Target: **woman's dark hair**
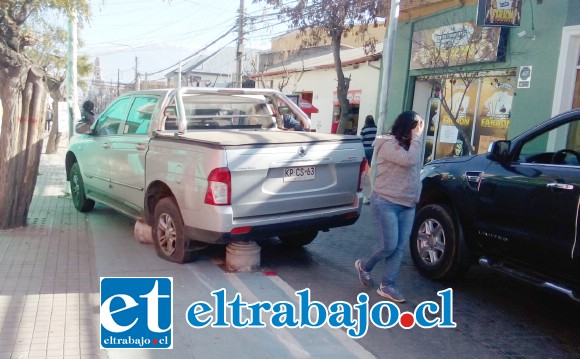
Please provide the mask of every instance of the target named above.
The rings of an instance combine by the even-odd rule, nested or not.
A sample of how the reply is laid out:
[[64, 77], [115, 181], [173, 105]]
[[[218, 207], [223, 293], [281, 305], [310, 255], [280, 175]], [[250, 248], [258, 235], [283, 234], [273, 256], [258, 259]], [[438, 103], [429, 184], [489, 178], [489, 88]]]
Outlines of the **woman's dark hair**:
[[84, 111], [92, 111], [94, 108], [94, 103], [92, 101], [88, 100], [86, 100], [83, 104], [82, 106]]
[[396, 119], [391, 129], [390, 134], [394, 136], [399, 142], [399, 145], [408, 151], [410, 144], [412, 135], [412, 131], [417, 125], [417, 113], [413, 111], [405, 111], [400, 114]]
[[365, 126], [376, 126], [375, 124], [374, 117], [371, 115], [367, 115], [365, 119]]

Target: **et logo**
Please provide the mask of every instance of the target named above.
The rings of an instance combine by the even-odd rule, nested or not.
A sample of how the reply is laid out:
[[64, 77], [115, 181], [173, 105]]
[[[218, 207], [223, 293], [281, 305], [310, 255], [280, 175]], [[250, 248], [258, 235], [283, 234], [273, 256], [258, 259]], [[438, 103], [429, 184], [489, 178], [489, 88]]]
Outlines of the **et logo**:
[[101, 277], [100, 284], [100, 344], [102, 349], [116, 348], [121, 349], [136, 348], [141, 349], [172, 349], [173, 343], [173, 277]]

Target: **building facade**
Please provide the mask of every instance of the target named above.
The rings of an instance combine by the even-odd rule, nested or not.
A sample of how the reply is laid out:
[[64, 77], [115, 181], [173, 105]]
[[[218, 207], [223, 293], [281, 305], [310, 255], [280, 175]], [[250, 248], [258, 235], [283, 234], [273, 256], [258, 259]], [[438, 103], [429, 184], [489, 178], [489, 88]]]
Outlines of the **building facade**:
[[[580, 105], [580, 0], [549, 1], [539, 0], [506, 1], [488, 0], [466, 0], [462, 1], [448, 1], [446, 7], [434, 9], [429, 5], [411, 12], [402, 12], [399, 18], [385, 127], [389, 128], [397, 114], [404, 110], [413, 109], [427, 119], [426, 159], [471, 153], [484, 153], [492, 140], [510, 138], [555, 115]], [[478, 26], [478, 13], [480, 20], [491, 13], [485, 8], [486, 3], [495, 10], [499, 6], [519, 6], [516, 13], [496, 11], [500, 14], [514, 17], [500, 26]]]
[[[333, 124], [338, 120], [340, 111], [336, 97], [336, 73], [333, 56], [330, 52], [329, 54], [303, 59], [298, 58], [281, 66], [273, 67], [252, 77], [256, 82], [257, 87], [277, 89], [287, 94], [297, 94], [300, 98], [309, 102], [318, 109], [318, 113], [311, 114], [311, 122], [312, 128], [319, 132], [329, 133], [333, 131]], [[377, 103], [382, 44], [381, 42], [373, 53], [368, 54], [361, 48], [342, 50], [341, 55], [342, 65], [345, 77], [350, 79], [350, 83], [348, 96], [351, 107], [350, 121], [346, 125], [346, 133], [359, 133], [364, 123], [363, 118], [368, 114], [375, 115]]]

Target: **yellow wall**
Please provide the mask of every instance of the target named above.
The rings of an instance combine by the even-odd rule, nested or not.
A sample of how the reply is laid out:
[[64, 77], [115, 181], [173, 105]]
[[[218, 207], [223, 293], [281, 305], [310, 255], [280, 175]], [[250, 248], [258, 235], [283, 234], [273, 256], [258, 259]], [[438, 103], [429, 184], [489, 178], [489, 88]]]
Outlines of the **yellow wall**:
[[[300, 49], [300, 39], [296, 37], [300, 33], [297, 31], [292, 32], [272, 40], [272, 51], [294, 51]], [[354, 48], [363, 46], [360, 38], [355, 35], [355, 31], [359, 28], [357, 27], [346, 37], [342, 37], [341, 44], [344, 46], [350, 46]], [[370, 26], [369, 29], [368, 34], [373, 37], [379, 42], [382, 42], [385, 36], [386, 28], [383, 23], [375, 27]], [[320, 45], [330, 45], [331, 41], [328, 36]]]
[[[440, 12], [449, 8], [476, 4], [479, 0], [406, 0], [402, 2], [399, 17], [399, 21], [406, 21], [417, 18]], [[294, 31], [272, 40], [271, 48], [273, 52], [284, 51], [297, 51], [300, 47], [299, 31]], [[378, 42], [382, 42], [386, 34], [388, 24], [386, 23], [379, 23], [377, 27], [369, 26], [368, 35], [375, 38]], [[363, 46], [361, 40], [355, 34], [359, 27], [355, 27], [347, 37], [342, 37], [341, 44], [344, 46], [349, 46], [354, 48]], [[319, 46], [332, 44], [328, 36]], [[388, 10], [386, 17], [388, 20]]]

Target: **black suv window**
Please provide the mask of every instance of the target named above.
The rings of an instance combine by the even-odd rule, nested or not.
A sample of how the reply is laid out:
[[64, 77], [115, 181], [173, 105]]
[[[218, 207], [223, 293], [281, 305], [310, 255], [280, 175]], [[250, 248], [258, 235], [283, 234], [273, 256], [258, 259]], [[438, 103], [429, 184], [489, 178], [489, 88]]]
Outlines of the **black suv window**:
[[544, 132], [525, 142], [521, 149], [519, 157], [519, 162], [530, 163], [537, 163], [580, 166], [580, 118], [573, 121], [562, 125], [549, 131]]

